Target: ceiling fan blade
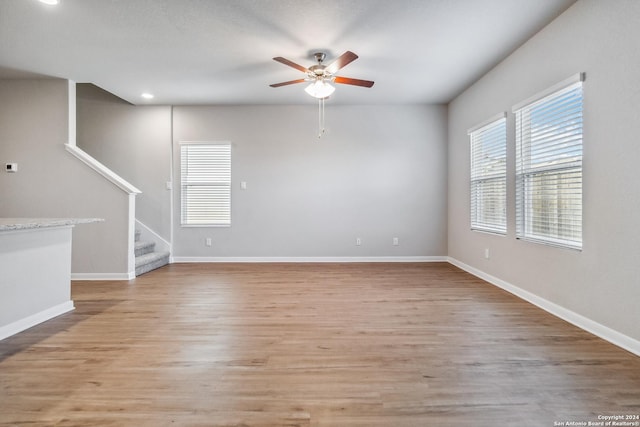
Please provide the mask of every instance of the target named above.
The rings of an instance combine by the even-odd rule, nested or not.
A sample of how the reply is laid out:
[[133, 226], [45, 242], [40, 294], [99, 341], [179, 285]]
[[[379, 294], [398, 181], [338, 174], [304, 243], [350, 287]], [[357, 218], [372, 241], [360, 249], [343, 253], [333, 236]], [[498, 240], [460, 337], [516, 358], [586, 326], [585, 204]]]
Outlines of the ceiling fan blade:
[[359, 57], [351, 51], [347, 51], [335, 60], [325, 68], [325, 71], [330, 74], [334, 74], [340, 69], [347, 65]]
[[334, 82], [340, 84], [344, 84], [360, 86], [369, 88], [373, 86], [374, 82], [372, 81], [356, 79], [336, 76], [334, 79]]
[[289, 81], [273, 84], [272, 84], [269, 86], [276, 88], [274, 87], [279, 87], [289, 85], [298, 83], [302, 83], [306, 81], [305, 79], [298, 79], [296, 80]]
[[308, 73], [309, 71], [307, 68], [293, 62], [285, 58], [281, 57], [274, 57], [273, 59], [276, 61], [288, 66], [292, 67], [305, 73]]

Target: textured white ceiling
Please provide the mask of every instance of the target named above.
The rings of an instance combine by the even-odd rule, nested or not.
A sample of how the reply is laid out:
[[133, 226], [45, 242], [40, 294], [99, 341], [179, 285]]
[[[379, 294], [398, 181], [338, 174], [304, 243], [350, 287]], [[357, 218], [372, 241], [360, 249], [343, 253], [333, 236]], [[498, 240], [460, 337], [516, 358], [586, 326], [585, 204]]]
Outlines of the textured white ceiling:
[[[0, 0], [0, 77], [11, 78], [41, 74], [94, 84], [134, 104], [297, 104], [314, 102], [304, 91], [304, 84], [273, 88], [269, 84], [303, 77], [301, 72], [271, 60], [279, 55], [305, 66], [313, 65], [313, 51], [325, 51], [328, 57], [326, 63], [349, 49], [361, 57], [342, 69], [337, 75], [376, 81], [372, 89], [340, 85], [331, 99], [332, 103], [355, 104], [444, 103], [453, 98], [571, 5], [575, 0], [196, 0], [62, 0], [58, 7], [47, 6], [35, 0]], [[142, 92], [153, 92], [156, 98], [149, 102], [140, 98]]]

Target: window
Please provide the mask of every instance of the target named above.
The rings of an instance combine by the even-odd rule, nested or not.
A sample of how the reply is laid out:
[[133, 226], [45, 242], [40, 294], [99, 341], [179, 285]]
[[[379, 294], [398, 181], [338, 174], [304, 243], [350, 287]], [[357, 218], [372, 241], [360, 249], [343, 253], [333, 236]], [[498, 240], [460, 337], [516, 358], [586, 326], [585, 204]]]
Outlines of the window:
[[231, 144], [227, 142], [215, 143], [197, 143], [185, 142], [180, 145], [181, 155], [181, 225], [186, 226], [229, 226], [231, 221], [230, 207], [231, 203]]
[[504, 112], [498, 118], [494, 118], [474, 128], [469, 130], [470, 140], [471, 165], [470, 172], [470, 183], [471, 229], [504, 234], [506, 233], [506, 120]]
[[579, 74], [514, 107], [516, 119], [516, 197], [517, 237], [549, 244], [580, 249], [582, 245], [582, 165], [583, 143], [583, 99], [582, 82], [585, 75]]

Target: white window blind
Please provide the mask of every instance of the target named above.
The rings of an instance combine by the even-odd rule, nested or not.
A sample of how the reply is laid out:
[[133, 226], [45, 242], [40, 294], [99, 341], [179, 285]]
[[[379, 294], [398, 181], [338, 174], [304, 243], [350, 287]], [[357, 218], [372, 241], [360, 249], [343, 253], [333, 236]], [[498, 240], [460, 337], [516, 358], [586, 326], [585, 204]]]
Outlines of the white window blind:
[[506, 122], [505, 115], [501, 113], [500, 118], [490, 120], [488, 124], [484, 124], [474, 129], [469, 130], [471, 159], [470, 164], [470, 185], [471, 229], [504, 234], [506, 233]]
[[539, 96], [537, 100], [514, 108], [516, 119], [516, 197], [517, 237], [559, 246], [575, 248], [582, 248], [582, 165], [583, 143], [583, 94], [582, 85], [583, 75], [581, 74], [559, 85], [555, 87], [552, 93]]
[[226, 142], [220, 143], [185, 143], [180, 145], [181, 155], [181, 225], [186, 226], [230, 226], [231, 217], [231, 144]]

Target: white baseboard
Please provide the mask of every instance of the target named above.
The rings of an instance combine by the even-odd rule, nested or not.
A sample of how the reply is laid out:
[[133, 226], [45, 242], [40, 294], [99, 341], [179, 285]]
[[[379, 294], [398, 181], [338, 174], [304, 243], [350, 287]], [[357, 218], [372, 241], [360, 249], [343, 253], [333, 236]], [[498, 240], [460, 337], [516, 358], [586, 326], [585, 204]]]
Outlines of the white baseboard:
[[455, 266], [500, 288], [576, 326], [636, 355], [640, 356], [640, 341], [623, 334], [592, 320], [509, 283], [448, 256], [448, 262]]
[[73, 310], [75, 308], [72, 300], [66, 302], [42, 311], [4, 326], [0, 327], [0, 340], [2, 340], [25, 330], [55, 317]]
[[409, 256], [405, 257], [171, 257], [171, 263], [381, 263], [404, 262], [412, 263], [415, 262], [448, 262], [447, 257], [441, 256]]
[[71, 280], [96, 281], [110, 281], [127, 280], [131, 280], [135, 278], [135, 272], [131, 272], [127, 273], [71, 273]]

